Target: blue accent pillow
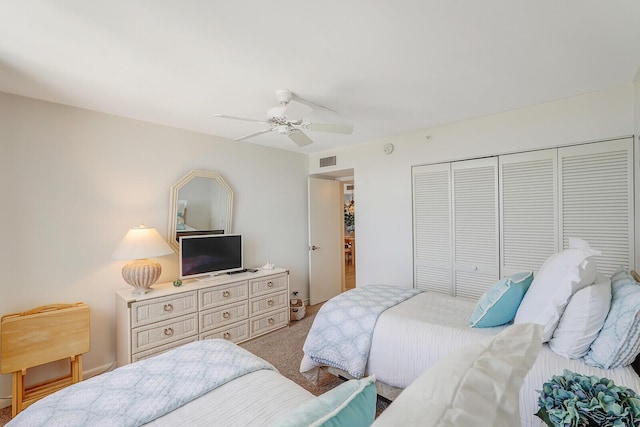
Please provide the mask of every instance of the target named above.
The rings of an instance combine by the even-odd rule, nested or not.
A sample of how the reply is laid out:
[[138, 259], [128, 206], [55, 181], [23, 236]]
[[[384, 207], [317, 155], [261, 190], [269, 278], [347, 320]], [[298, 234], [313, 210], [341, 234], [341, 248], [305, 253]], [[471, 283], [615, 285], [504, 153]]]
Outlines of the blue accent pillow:
[[504, 278], [495, 283], [492, 287], [485, 292], [478, 302], [470, 318], [470, 326], [478, 328], [494, 327], [506, 324], [514, 319], [518, 308], [525, 294], [529, 288], [533, 280], [533, 272], [522, 272]]
[[312, 426], [335, 427], [369, 427], [375, 419], [377, 394], [375, 386], [375, 375], [359, 380], [352, 379], [325, 393], [300, 405], [273, 425], [279, 427], [303, 427]]
[[640, 287], [626, 269], [620, 269], [611, 277], [612, 289], [612, 297], [610, 309], [603, 326], [584, 359], [585, 364], [606, 369], [630, 365], [640, 351]]

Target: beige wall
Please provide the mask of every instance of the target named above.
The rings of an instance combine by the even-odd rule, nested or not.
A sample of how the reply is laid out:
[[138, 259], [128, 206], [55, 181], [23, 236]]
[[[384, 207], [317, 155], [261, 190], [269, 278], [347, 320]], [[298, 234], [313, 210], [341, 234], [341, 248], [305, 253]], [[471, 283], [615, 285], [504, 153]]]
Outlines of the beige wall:
[[[357, 202], [356, 213], [356, 233], [357, 239], [356, 276], [357, 286], [375, 283], [386, 283], [410, 287], [413, 283], [412, 226], [411, 167], [415, 165], [478, 157], [600, 140], [634, 134], [634, 85], [628, 84], [607, 90], [442, 126], [409, 134], [405, 134], [366, 144], [323, 153], [315, 153], [309, 157], [309, 173], [318, 173], [353, 168]], [[319, 158], [337, 155], [337, 166], [329, 168], [319, 168]], [[391, 141], [396, 148], [390, 156], [384, 153], [383, 146]]]
[[[83, 301], [91, 306], [91, 350], [84, 358], [85, 371], [105, 366], [115, 361], [115, 291], [127, 287], [119, 272], [125, 261], [114, 261], [109, 257], [128, 229], [141, 223], [155, 227], [166, 237], [170, 186], [188, 172], [195, 168], [219, 171], [234, 191], [233, 231], [244, 235], [246, 266], [258, 266], [268, 261], [290, 269], [291, 288], [300, 290], [303, 297], [308, 297], [306, 182], [308, 163], [305, 155], [205, 135], [0, 93], [0, 182], [3, 198], [0, 213], [3, 240], [0, 249], [0, 315], [16, 312], [51, 303]], [[163, 267], [162, 281], [171, 281], [178, 276], [177, 256], [158, 258]], [[3, 375], [0, 379], [0, 399], [10, 396], [10, 375]], [[0, 400], [0, 407], [11, 402]]]

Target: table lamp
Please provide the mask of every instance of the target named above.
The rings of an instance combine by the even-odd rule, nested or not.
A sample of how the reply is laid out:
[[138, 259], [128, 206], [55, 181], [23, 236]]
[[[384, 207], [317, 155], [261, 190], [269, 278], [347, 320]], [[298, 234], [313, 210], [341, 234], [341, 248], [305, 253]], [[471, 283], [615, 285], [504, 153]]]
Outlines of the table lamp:
[[148, 258], [158, 257], [168, 255], [174, 252], [170, 246], [165, 242], [155, 228], [141, 225], [129, 230], [112, 255], [112, 259], [125, 260], [132, 260], [122, 268], [122, 276], [126, 283], [134, 287], [133, 294], [143, 294], [151, 291], [150, 286], [154, 284], [161, 275], [162, 269], [160, 264], [152, 261]]

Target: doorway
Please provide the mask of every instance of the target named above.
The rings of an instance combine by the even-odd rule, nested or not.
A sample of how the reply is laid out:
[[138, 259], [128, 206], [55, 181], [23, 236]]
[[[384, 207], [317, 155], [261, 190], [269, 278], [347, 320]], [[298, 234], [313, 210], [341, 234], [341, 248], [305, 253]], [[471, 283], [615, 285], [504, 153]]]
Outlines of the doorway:
[[[311, 304], [326, 300], [331, 294], [336, 295], [346, 290], [354, 288], [356, 284], [356, 267], [357, 261], [355, 222], [355, 187], [353, 169], [349, 169], [320, 175], [309, 176], [309, 280]], [[327, 236], [336, 236], [335, 240], [327, 247]], [[319, 241], [323, 241], [324, 245], [319, 245]], [[328, 193], [336, 194], [336, 198]], [[333, 199], [337, 202], [334, 206]], [[335, 253], [335, 257], [330, 254]]]
[[343, 292], [356, 287], [356, 248], [355, 205], [355, 188], [352, 175], [346, 179], [340, 179], [343, 184], [343, 196], [344, 228], [343, 232], [344, 236], [344, 250], [345, 256], [343, 261], [344, 265], [342, 279], [343, 284], [342, 289]]

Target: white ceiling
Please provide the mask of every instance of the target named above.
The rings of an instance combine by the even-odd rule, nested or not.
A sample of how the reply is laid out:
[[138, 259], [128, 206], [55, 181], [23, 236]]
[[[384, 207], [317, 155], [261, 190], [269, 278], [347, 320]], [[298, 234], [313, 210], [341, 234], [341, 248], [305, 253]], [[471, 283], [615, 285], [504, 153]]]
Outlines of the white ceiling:
[[599, 90], [632, 82], [640, 67], [640, 0], [411, 0], [239, 1], [225, 0], [0, 0], [0, 91], [226, 137], [232, 139], [264, 128], [259, 124], [212, 118], [214, 113], [263, 119], [267, 109], [277, 105], [275, 89], [289, 89], [304, 98], [342, 113], [339, 118], [314, 112], [310, 119], [351, 121], [356, 129], [350, 136], [308, 131], [315, 143], [303, 149], [274, 132], [254, 138], [249, 142], [306, 153], [325, 150]]

